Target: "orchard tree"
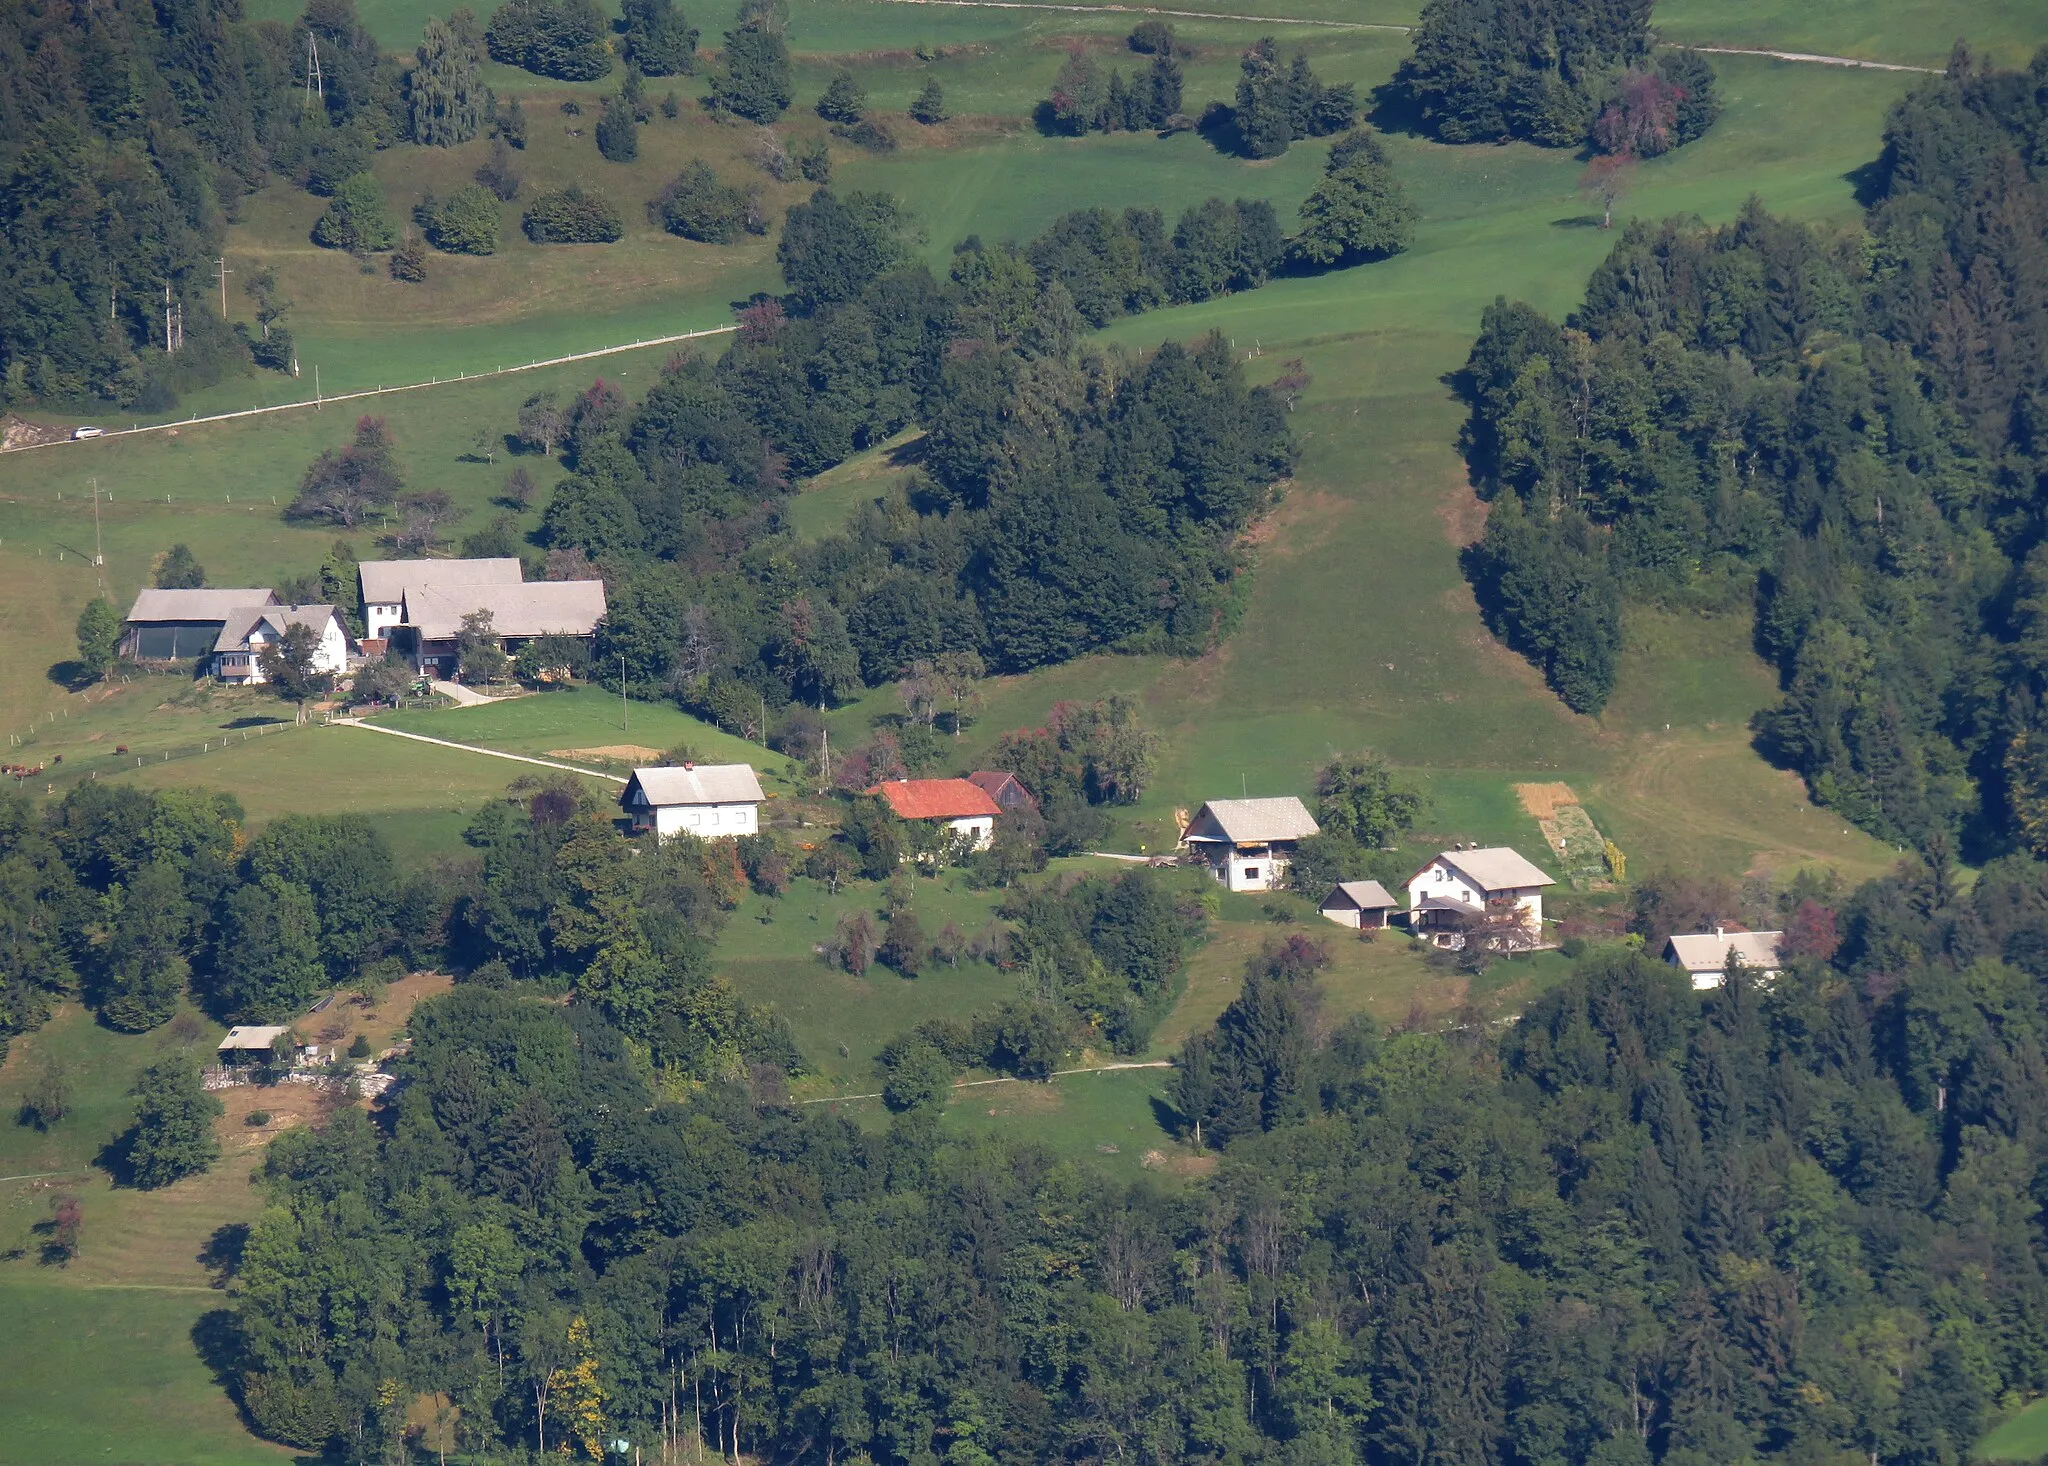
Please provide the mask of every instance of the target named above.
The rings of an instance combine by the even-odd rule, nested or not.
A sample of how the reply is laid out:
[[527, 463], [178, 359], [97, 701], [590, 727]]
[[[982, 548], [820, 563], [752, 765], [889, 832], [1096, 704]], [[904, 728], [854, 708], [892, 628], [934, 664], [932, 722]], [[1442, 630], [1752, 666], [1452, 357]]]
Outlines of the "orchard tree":
[[517, 437], [524, 446], [542, 451], [545, 456], [552, 456], [553, 447], [561, 439], [566, 419], [554, 392], [536, 392], [521, 404], [517, 417]]
[[162, 558], [155, 571], [154, 582], [158, 588], [169, 589], [202, 588], [205, 583], [205, 571], [188, 545], [182, 542], [173, 545]]
[[259, 664], [266, 681], [286, 700], [303, 703], [328, 691], [333, 683], [332, 674], [319, 669], [317, 665], [321, 635], [305, 622], [293, 622], [276, 639], [263, 644], [259, 654]]
[[1602, 208], [1602, 229], [1611, 229], [1615, 204], [1630, 191], [1634, 180], [1636, 159], [1633, 154], [1624, 151], [1601, 154], [1593, 159], [1581, 174], [1578, 185], [1582, 194]]
[[1325, 766], [1317, 778], [1317, 817], [1323, 831], [1345, 834], [1367, 848], [1387, 846], [1412, 827], [1422, 810], [1421, 795], [1397, 781], [1385, 760], [1373, 752], [1338, 757]]
[[392, 441], [384, 419], [366, 415], [358, 418], [352, 442], [339, 452], [325, 450], [306, 471], [295, 499], [285, 512], [287, 518], [324, 521], [352, 528], [391, 503], [404, 484], [394, 456]]
[[127, 1161], [133, 1184], [144, 1189], [157, 1189], [206, 1170], [219, 1158], [220, 1145], [212, 1127], [224, 1108], [219, 1100], [205, 1090], [196, 1066], [182, 1057], [166, 1057], [144, 1071], [132, 1091], [136, 1104], [135, 1121], [127, 1136]]
[[503, 680], [509, 670], [510, 662], [494, 629], [492, 612], [486, 608], [464, 614], [457, 639], [459, 676], [466, 683], [491, 683]]

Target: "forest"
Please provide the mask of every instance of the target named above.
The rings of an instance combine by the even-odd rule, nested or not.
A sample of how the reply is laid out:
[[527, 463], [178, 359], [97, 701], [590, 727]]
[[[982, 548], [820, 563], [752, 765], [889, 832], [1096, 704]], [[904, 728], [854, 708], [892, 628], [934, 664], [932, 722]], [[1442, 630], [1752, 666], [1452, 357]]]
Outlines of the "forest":
[[1719, 229], [1686, 218], [1629, 225], [1565, 324], [1505, 299], [1488, 308], [1463, 376], [1471, 411], [1461, 446], [1493, 510], [1468, 568], [1492, 624], [1538, 665], [1571, 707], [1596, 714], [1613, 691], [1627, 603], [1754, 612], [1756, 648], [1778, 670], [1784, 697], [1754, 725], [1759, 748], [1803, 776], [1815, 800], [1885, 839], [1925, 849], [2048, 851], [2048, 758], [2044, 758], [2041, 601], [2048, 565], [2041, 505], [2048, 360], [2048, 203], [2039, 138], [2048, 109], [2048, 51], [2022, 73], [1987, 69], [1960, 47], [1946, 71], [1892, 108], [1879, 157], [1862, 178], [1868, 209], [1861, 226], [1837, 231], [1772, 218], [1756, 202]]
[[[1021, 1138], [967, 1138], [938, 1124], [947, 1071], [921, 1070], [945, 1035], [909, 1037], [886, 1055], [893, 1120], [878, 1133], [738, 1075], [679, 1090], [592, 1003], [560, 1008], [472, 982], [420, 1009], [397, 1099], [276, 1141], [261, 1172], [270, 1205], [234, 1265], [239, 1324], [230, 1359], [239, 1396], [264, 1434], [351, 1460], [394, 1459], [413, 1393], [445, 1392], [464, 1448], [503, 1460], [532, 1449], [596, 1459], [610, 1438], [796, 1461], [1677, 1463], [1959, 1461], [1994, 1412], [2048, 1385], [2043, 1233], [2048, 882], [2022, 858], [1995, 865], [1964, 895], [1951, 867], [1915, 862], [1847, 897], [1798, 896], [1792, 966], [1769, 986], [1740, 971], [1706, 996], [1639, 947], [1682, 915], [1671, 899], [1638, 902], [1636, 943], [1580, 945], [1575, 973], [1497, 1037], [1479, 1019], [1428, 1032], [1318, 1016], [1319, 945], [1295, 936], [1253, 959], [1241, 996], [1187, 1048], [1173, 1088], [1182, 1123], [1222, 1154], [1214, 1177], [1181, 1187], [1114, 1184]], [[1097, 951], [1178, 960], [1171, 928], [1145, 949], [1103, 940]]]

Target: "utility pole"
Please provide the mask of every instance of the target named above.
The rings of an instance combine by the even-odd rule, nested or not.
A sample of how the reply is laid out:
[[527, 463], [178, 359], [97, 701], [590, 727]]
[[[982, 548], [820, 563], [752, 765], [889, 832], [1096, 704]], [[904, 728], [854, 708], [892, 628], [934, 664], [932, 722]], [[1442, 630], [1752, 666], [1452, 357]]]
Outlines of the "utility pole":
[[321, 398], [319, 371], [317, 364], [315, 364], [316, 410], [324, 410]]
[[829, 788], [831, 781], [830, 768], [829, 727], [824, 727], [822, 731], [822, 751], [823, 779], [824, 787]]
[[630, 726], [630, 710], [627, 695], [626, 668], [626, 659], [622, 653], [620, 657], [621, 667], [621, 681], [622, 715], [624, 729], [629, 732]]
[[96, 569], [96, 578], [104, 591], [103, 559], [101, 531], [101, 520], [97, 490], [97, 479], [95, 477], [89, 480], [91, 490], [95, 522], [95, 551], [93, 562]]
[[221, 308], [224, 321], [228, 316], [228, 310], [226, 286], [226, 277], [234, 272], [228, 269], [225, 265], [224, 256], [217, 257], [216, 265], [221, 295]]
[[168, 355], [176, 350], [173, 329], [170, 280], [166, 278], [164, 284], [164, 293], [165, 303], [164, 310], [166, 337], [166, 351]]
[[317, 47], [317, 38], [309, 32], [308, 43], [306, 85], [306, 94], [302, 110], [310, 109], [316, 90], [324, 105], [324, 80], [320, 68]]

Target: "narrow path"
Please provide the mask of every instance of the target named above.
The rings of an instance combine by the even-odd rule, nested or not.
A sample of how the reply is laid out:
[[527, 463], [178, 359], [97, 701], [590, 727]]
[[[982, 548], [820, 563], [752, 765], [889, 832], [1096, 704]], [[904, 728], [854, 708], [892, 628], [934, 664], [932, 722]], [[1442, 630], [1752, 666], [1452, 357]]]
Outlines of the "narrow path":
[[[1094, 14], [1130, 14], [1326, 28], [1412, 33], [1417, 27], [1403, 24], [1316, 19], [1269, 14], [1252, 14], [1164, 8], [1155, 6], [1117, 3], [1105, 4], [1057, 3], [1053, 0], [877, 0], [882, 3]], [[1685, 48], [1711, 54], [1755, 56], [1794, 62], [1894, 72], [1940, 74], [1940, 68], [1891, 63], [1813, 53], [1691, 44]], [[1668, 49], [1679, 48], [1683, 43], [1661, 43]]]
[[1377, 23], [1172, 9], [1144, 5], [1052, 3], [1047, 0], [883, 0], [887, 3], [1089, 13], [1135, 14], [1185, 18], [1411, 33], [1416, 27], [1395, 23]]
[[570, 772], [623, 785], [628, 782], [625, 778], [562, 762], [515, 754], [384, 727], [351, 718], [334, 718], [327, 726], [355, 728], [380, 734], [439, 746], [480, 755]]
[[431, 682], [433, 690], [448, 697], [459, 706], [470, 707], [487, 705], [499, 700], [477, 692], [457, 682], [437, 679]]
[[1940, 68], [1891, 63], [1828, 55], [1777, 50], [1695, 45], [1688, 48], [1707, 54], [1763, 57], [1791, 62], [1883, 71], [1937, 75], [1942, 73]]
[[78, 446], [136, 435], [304, 409], [466, 382], [471, 382], [599, 358], [631, 351], [733, 333], [737, 330], [736, 324], [643, 339], [638, 341], [481, 372], [459, 373], [455, 378], [431, 378], [429, 382], [359, 390], [290, 402], [125, 429], [110, 429], [91, 439], [64, 438], [42, 443], [25, 444], [4, 451], [10, 453], [64, 446]]
[[[1167, 1068], [1174, 1067], [1171, 1060], [1121, 1062], [1051, 1072], [1048, 1079], [1084, 1074]], [[802, 1100], [801, 1104], [810, 1105], [882, 1098], [882, 1093], [838, 1095]], [[1030, 1082], [1011, 1076], [973, 1081], [958, 1081], [951, 1087], [955, 1090], [1006, 1084]]]

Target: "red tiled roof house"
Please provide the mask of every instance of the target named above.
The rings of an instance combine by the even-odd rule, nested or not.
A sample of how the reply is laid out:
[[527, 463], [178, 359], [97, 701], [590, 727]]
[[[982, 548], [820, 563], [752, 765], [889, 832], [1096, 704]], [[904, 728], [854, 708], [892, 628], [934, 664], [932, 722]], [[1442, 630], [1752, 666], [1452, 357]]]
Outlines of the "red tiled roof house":
[[885, 782], [866, 791], [881, 796], [900, 819], [941, 823], [967, 840], [972, 851], [986, 849], [993, 840], [994, 820], [1003, 812], [991, 794], [966, 779], [904, 779]]

